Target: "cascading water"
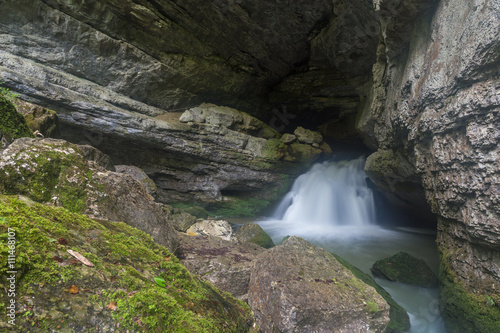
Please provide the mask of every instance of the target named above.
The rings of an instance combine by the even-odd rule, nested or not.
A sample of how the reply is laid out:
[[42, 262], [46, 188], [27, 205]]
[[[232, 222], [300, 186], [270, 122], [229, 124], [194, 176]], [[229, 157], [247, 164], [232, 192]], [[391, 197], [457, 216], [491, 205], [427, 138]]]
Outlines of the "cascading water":
[[274, 218], [296, 224], [309, 226], [314, 225], [322, 227], [327, 226], [353, 225], [358, 226], [369, 225], [375, 223], [375, 209], [372, 191], [368, 188], [365, 180], [366, 176], [363, 170], [364, 162], [363, 157], [352, 161], [339, 163], [325, 162], [321, 164], [317, 164], [307, 173], [300, 176], [295, 182], [292, 189], [284, 198], [277, 209]]
[[[369, 274], [371, 265], [377, 260], [391, 256], [400, 251], [405, 251], [424, 260], [437, 272], [438, 268], [438, 258], [435, 243], [435, 235], [430, 231], [420, 230], [416, 232], [403, 228], [386, 229], [377, 225], [373, 193], [367, 186], [364, 170], [364, 157], [349, 161], [335, 162], [326, 162], [314, 165], [309, 172], [298, 177], [290, 191], [284, 198], [271, 218], [259, 223], [278, 245], [286, 235], [300, 236], [311, 242], [343, 257], [352, 264]], [[423, 288], [377, 279], [377, 283], [384, 287], [398, 303], [408, 311], [412, 327], [409, 333], [446, 333], [438, 308], [438, 289]]]

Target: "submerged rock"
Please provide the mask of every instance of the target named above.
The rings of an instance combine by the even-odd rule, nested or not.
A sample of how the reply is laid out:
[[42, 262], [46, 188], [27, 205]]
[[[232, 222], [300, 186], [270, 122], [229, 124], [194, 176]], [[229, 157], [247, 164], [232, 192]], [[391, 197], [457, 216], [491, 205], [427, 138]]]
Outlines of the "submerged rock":
[[218, 237], [206, 236], [194, 236], [180, 235], [180, 246], [177, 252], [180, 260], [186, 267], [191, 272], [210, 282], [221, 290], [231, 293], [235, 297], [246, 299], [247, 298], [251, 267], [256, 257], [265, 250], [261, 247], [251, 243], [239, 243], [227, 241]]
[[74, 212], [84, 213], [92, 217], [114, 221], [121, 221], [136, 227], [152, 236], [157, 242], [173, 251], [177, 245], [177, 236], [165, 212], [160, 205], [156, 203], [141, 184], [128, 175], [107, 170], [104, 166], [109, 166], [109, 158], [93, 147], [74, 145], [63, 140], [22, 138], [13, 142], [0, 156], [0, 190], [7, 194], [22, 194], [40, 203], [49, 203], [66, 208]]
[[264, 231], [260, 225], [253, 223], [246, 223], [238, 229], [234, 237], [240, 242], [248, 242], [256, 244], [264, 248], [270, 248], [275, 246], [270, 236]]
[[260, 329], [265, 332], [377, 332], [384, 332], [389, 322], [389, 305], [374, 289], [357, 278], [326, 250], [314, 246], [300, 238], [292, 236], [281, 245], [268, 250], [258, 257], [252, 269], [249, 290], [249, 304], [255, 315], [256, 322]]
[[438, 287], [438, 279], [436, 275], [425, 262], [426, 261], [417, 258], [405, 252], [400, 252], [388, 258], [379, 260], [373, 264], [371, 271], [374, 277], [383, 278], [395, 282], [400, 282], [425, 287]]
[[[18, 241], [16, 248], [17, 292], [18, 293], [15, 333], [42, 332], [85, 332], [89, 331], [110, 332], [247, 332], [252, 324], [252, 314], [247, 305], [194, 276], [164, 247], [157, 245], [149, 235], [123, 223], [95, 220], [60, 207], [45, 206], [37, 203], [26, 204], [15, 197], [0, 195], [0, 232], [3, 236], [12, 231]], [[3, 245], [0, 249], [0, 273], [6, 277], [8, 248]], [[68, 250], [75, 251], [94, 266], [84, 265], [69, 254]], [[0, 322], [0, 332], [14, 332], [4, 317]], [[8, 302], [7, 293], [2, 293], [0, 300], [4, 305]], [[7, 286], [2, 279], [0, 286], [3, 290]]]

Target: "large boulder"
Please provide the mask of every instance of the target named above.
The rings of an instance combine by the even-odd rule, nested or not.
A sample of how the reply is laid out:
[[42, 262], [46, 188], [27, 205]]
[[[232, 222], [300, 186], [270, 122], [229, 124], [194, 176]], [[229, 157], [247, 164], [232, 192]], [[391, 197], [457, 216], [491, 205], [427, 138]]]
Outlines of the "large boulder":
[[0, 134], [2, 141], [0, 148], [1, 149], [5, 148], [11, 143], [13, 139], [24, 137], [32, 137], [33, 135], [25, 120], [22, 115], [17, 112], [15, 106], [4, 96], [0, 93]]
[[268, 250], [258, 257], [252, 269], [249, 290], [249, 304], [255, 315], [256, 322], [260, 329], [265, 332], [377, 332], [384, 332], [389, 322], [389, 305], [374, 289], [357, 278], [331, 254], [325, 250], [314, 246], [300, 238], [292, 236], [281, 245]]
[[275, 246], [275, 245], [269, 235], [264, 231], [260, 225], [253, 223], [246, 223], [237, 230], [235, 237], [239, 242], [248, 242], [256, 244], [264, 248], [270, 248]]
[[202, 220], [195, 223], [189, 227], [186, 231], [187, 234], [192, 236], [197, 235], [203, 235], [221, 238], [228, 241], [233, 239], [233, 231], [231, 226], [228, 221], [222, 220]]
[[46, 137], [50, 137], [54, 138], [59, 136], [59, 120], [58, 116], [56, 112], [40, 106], [38, 105], [26, 102], [27, 101], [18, 100], [16, 103], [16, 107], [17, 111], [23, 115], [26, 120], [28, 125], [32, 132], [37, 132]]
[[371, 270], [374, 277], [386, 279], [390, 281], [400, 282], [425, 287], [438, 287], [438, 279], [436, 275], [426, 263], [424, 260], [417, 258], [405, 252], [400, 252], [390, 257], [379, 260], [372, 265]]
[[[17, 240], [15, 269], [18, 273], [14, 275], [20, 283], [16, 283], [17, 309], [13, 322], [15, 327], [7, 322], [12, 319], [4, 315], [0, 323], [0, 331], [21, 333], [36, 332], [80, 332], [89, 331], [124, 332], [248, 332], [253, 320], [251, 312], [247, 305], [214, 287], [190, 273], [171, 252], [155, 243], [149, 235], [124, 223], [90, 219], [84, 215], [71, 212], [65, 208], [42, 205], [25, 198], [21, 200], [13, 196], [0, 195], [0, 233]], [[0, 246], [0, 273], [6, 277], [13, 273], [6, 273], [9, 262], [8, 246]], [[8, 294], [2, 292], [0, 298], [1, 304], [10, 304]], [[8, 289], [2, 278], [0, 286]]]
[[22, 138], [13, 142], [0, 156], [0, 189], [3, 193], [24, 195], [38, 202], [49, 203], [67, 208], [73, 212], [84, 213], [94, 218], [116, 221], [121, 221], [133, 226], [151, 235], [155, 241], [173, 251], [177, 245], [177, 236], [162, 207], [156, 203], [140, 183], [128, 175], [108, 170], [104, 167], [109, 166], [109, 158], [96, 149], [89, 146], [74, 145], [63, 140]]
[[180, 240], [180, 246], [177, 252], [179, 258], [189, 271], [208, 281], [221, 290], [231, 293], [235, 297], [244, 299], [247, 297], [250, 278], [251, 268], [256, 257], [265, 250], [261, 247], [251, 243], [239, 243], [227, 241], [218, 237], [204, 236], [193, 236], [181, 235]]
[[154, 182], [141, 168], [135, 166], [129, 165], [115, 165], [116, 172], [127, 174], [142, 184], [146, 190], [149, 195], [154, 196], [157, 190], [156, 184]]

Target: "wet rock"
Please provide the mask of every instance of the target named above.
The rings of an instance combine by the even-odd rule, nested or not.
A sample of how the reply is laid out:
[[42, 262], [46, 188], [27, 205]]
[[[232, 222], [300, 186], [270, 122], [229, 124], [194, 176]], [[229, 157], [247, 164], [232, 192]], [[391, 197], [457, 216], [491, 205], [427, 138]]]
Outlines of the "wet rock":
[[325, 250], [314, 246], [302, 239], [292, 236], [281, 245], [268, 250], [258, 257], [252, 269], [249, 290], [249, 304], [255, 314], [256, 322], [261, 330], [267, 332], [277, 331], [298, 332], [384, 332], [389, 322], [389, 304], [371, 287], [362, 282]]
[[194, 236], [180, 235], [180, 246], [177, 253], [181, 261], [189, 271], [208, 281], [221, 290], [231, 293], [235, 297], [246, 299], [248, 291], [251, 268], [256, 257], [264, 251], [262, 247], [249, 243], [237, 243], [224, 240], [218, 237], [206, 236]]
[[[170, 251], [154, 242], [149, 235], [124, 223], [95, 220], [60, 207], [47, 206], [32, 202], [28, 204], [12, 196], [0, 195], [0, 214], [7, 222], [0, 223], [0, 232], [6, 235], [8, 227], [14, 229], [18, 240], [17, 253], [18, 277], [22, 275], [24, 282], [17, 285], [16, 294], [21, 295], [17, 300], [15, 333], [46, 332], [50, 326], [52, 331], [63, 332], [90, 331], [95, 330], [111, 332], [123, 331], [136, 332], [200, 332], [209, 327], [213, 330], [224, 332], [247, 332], [252, 325], [252, 314], [247, 305], [220, 291], [190, 273]], [[68, 253], [69, 249], [77, 252], [95, 266], [91, 267], [82, 264]], [[0, 265], [7, 267], [7, 249], [0, 249]], [[3, 319], [0, 323], [0, 331], [11, 332], [13, 326]], [[0, 301], [8, 303], [7, 293], [2, 293]]]
[[116, 172], [127, 174], [142, 184], [146, 190], [149, 195], [154, 196], [157, 190], [156, 184], [154, 182], [143, 170], [135, 166], [127, 165], [116, 165], [115, 168]]
[[55, 138], [59, 136], [59, 118], [56, 112], [40, 106], [20, 100], [16, 104], [16, 108], [18, 112], [22, 114], [25, 118], [29, 127], [33, 132], [37, 131], [47, 138]]
[[128, 175], [110, 171], [105, 168], [109, 162], [98, 150], [92, 147], [75, 145], [62, 140], [52, 139], [43, 139], [21, 138], [13, 142], [0, 156], [0, 188], [3, 193], [24, 195], [38, 202], [49, 203], [67, 208], [74, 212], [84, 213], [94, 218], [125, 222], [151, 235], [155, 241], [173, 251], [177, 246], [177, 236], [165, 212], [160, 205], [156, 203], [141, 184]]
[[264, 248], [270, 248], [275, 246], [275, 245], [269, 235], [264, 231], [260, 225], [253, 223], [246, 223], [238, 229], [234, 237], [240, 242], [248, 242], [256, 244]]
[[233, 233], [231, 225], [227, 221], [223, 220], [204, 220], [194, 224], [185, 231], [189, 235], [205, 235], [209, 236], [218, 237], [228, 241], [232, 239]]
[[405, 252], [400, 252], [388, 258], [379, 260], [373, 264], [371, 271], [373, 276], [395, 282], [400, 282], [425, 287], [438, 287], [438, 279], [436, 275], [425, 262], [426, 261], [417, 258]]
[[322, 135], [318, 132], [309, 130], [302, 127], [298, 127], [294, 132], [294, 133], [300, 142], [308, 144], [312, 144], [316, 143], [317, 144], [322, 143], [323, 139]]
[[183, 212], [179, 214], [174, 214], [171, 216], [171, 220], [174, 228], [179, 231], [181, 232], [185, 232], [192, 226], [197, 222], [197, 218], [194, 216], [188, 213]]

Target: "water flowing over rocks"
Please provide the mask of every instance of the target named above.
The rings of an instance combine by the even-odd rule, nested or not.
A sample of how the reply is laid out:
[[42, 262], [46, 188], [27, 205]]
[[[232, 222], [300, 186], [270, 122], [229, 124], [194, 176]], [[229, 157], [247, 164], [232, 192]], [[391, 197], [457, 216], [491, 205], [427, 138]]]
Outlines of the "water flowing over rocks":
[[268, 250], [259, 256], [252, 268], [249, 290], [249, 304], [254, 312], [257, 324], [263, 332], [375, 332], [384, 332], [389, 322], [389, 305], [372, 287], [367, 285], [357, 278], [325, 250], [314, 246], [300, 238], [292, 236], [281, 245]]
[[[5, 0], [0, 3], [0, 79], [24, 100], [58, 112], [62, 137], [74, 143], [91, 144], [111, 156], [113, 163], [140, 166], [157, 185], [156, 199], [165, 203], [186, 202], [208, 205], [224, 203], [235, 212], [256, 212], [242, 206], [242, 202], [261, 207], [278, 198], [292, 181], [310, 163], [331, 149], [308, 130], [320, 130], [323, 138], [350, 140], [359, 136], [375, 154], [368, 158], [366, 172], [391, 201], [410, 208], [427, 218], [430, 210], [438, 219], [438, 243], [441, 254], [441, 310], [450, 332], [490, 332], [500, 330], [499, 316], [500, 250], [500, 222], [499, 129], [500, 3], [496, 0], [408, 0], [218, 1], [111, 0], [107, 1], [59, 0]], [[1, 150], [12, 142], [12, 137], [1, 132]], [[114, 174], [108, 182], [118, 182]]]

